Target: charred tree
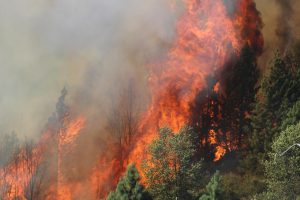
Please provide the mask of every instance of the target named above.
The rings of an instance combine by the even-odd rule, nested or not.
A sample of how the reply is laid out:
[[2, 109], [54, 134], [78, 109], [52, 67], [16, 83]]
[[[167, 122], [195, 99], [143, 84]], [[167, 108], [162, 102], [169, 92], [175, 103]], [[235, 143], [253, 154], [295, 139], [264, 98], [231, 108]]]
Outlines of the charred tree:
[[232, 144], [232, 148], [242, 149], [245, 143], [244, 139], [247, 139], [249, 133], [250, 125], [250, 117], [253, 104], [255, 100], [255, 95], [257, 91], [257, 83], [259, 75], [259, 71], [256, 62], [255, 52], [251, 48], [250, 46], [246, 45], [242, 50], [240, 56], [233, 59], [237, 61], [229, 62], [222, 73], [222, 78], [220, 82], [223, 87], [222, 89], [221, 104], [222, 109], [223, 121], [222, 126], [220, 127], [223, 133], [230, 132], [230, 141]]
[[214, 160], [215, 147], [214, 138], [213, 134], [217, 133], [218, 129], [219, 120], [220, 112], [219, 105], [218, 94], [215, 87], [216, 83], [215, 79], [212, 77], [207, 78], [208, 86], [205, 88], [198, 94], [194, 105], [191, 105], [192, 116], [190, 122], [194, 129], [198, 134], [198, 138], [195, 140], [199, 158], [203, 158], [207, 161], [211, 161]]

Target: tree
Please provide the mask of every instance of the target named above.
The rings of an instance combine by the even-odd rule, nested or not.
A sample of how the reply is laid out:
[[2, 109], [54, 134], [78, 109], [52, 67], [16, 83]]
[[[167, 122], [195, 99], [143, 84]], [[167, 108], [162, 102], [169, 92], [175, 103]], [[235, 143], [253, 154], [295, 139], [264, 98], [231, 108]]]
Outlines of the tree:
[[17, 136], [15, 133], [11, 133], [13, 134], [8, 134], [0, 136], [2, 137], [0, 143], [0, 199], [7, 199], [11, 198], [13, 199], [18, 197], [18, 193], [20, 188], [18, 184], [19, 180], [21, 161], [20, 155], [21, 149], [21, 145]]
[[149, 191], [154, 198], [158, 200], [179, 199], [194, 199], [198, 196], [201, 180], [202, 179], [201, 162], [193, 160], [196, 150], [193, 140], [195, 134], [189, 127], [185, 127], [180, 130], [178, 134], [173, 133], [169, 128], [162, 128], [159, 132], [159, 138], [153, 141], [149, 147], [148, 152], [149, 155], [142, 165], [146, 179], [146, 183]]
[[300, 64], [292, 57], [288, 56], [282, 57], [277, 53], [269, 72], [264, 76], [260, 86], [260, 89], [256, 96], [256, 104], [251, 117], [253, 133], [250, 139], [250, 152], [255, 163], [251, 166], [259, 166], [258, 160], [265, 159], [267, 155], [266, 152], [270, 152], [273, 139], [281, 132], [281, 125], [291, 107], [300, 99], [300, 93], [299, 89], [300, 85]]
[[[256, 55], [253, 49], [249, 45], [245, 45], [241, 51], [239, 58], [235, 58], [233, 62], [229, 62], [229, 63], [222, 74], [221, 84], [223, 88], [223, 91], [221, 97], [221, 108], [222, 112], [221, 129], [223, 133], [230, 132], [230, 138], [229, 142], [232, 143], [232, 146], [238, 146], [240, 150], [245, 143], [245, 139], [247, 139], [249, 135], [250, 119], [249, 117], [252, 109], [253, 104], [255, 101], [255, 95], [257, 91], [257, 83], [259, 75], [258, 67], [256, 61]], [[228, 141], [223, 141], [226, 143]]]
[[[250, 117], [257, 90], [257, 84], [259, 73], [256, 61], [256, 55], [254, 50], [249, 45], [245, 45], [239, 56], [233, 56], [233, 58], [227, 62], [224, 68], [221, 72], [222, 76], [218, 77], [206, 77], [207, 86], [199, 92], [193, 105], [191, 105], [191, 110], [193, 110], [190, 122], [193, 125], [194, 129], [199, 135], [196, 141], [202, 140], [202, 145], [200, 145], [198, 141], [196, 144], [199, 157], [203, 157], [205, 161], [211, 161], [217, 159], [213, 153], [217, 146], [221, 145], [227, 152], [238, 149], [242, 150], [245, 145], [250, 134]], [[215, 144], [212, 144], [210, 136], [212, 132], [218, 133], [215, 139]]]
[[45, 163], [42, 162], [42, 153], [41, 149], [37, 148], [37, 145], [33, 143], [34, 142], [30, 140], [26, 140], [23, 149], [22, 160], [23, 158], [23, 167], [25, 172], [26, 180], [28, 180], [28, 182], [24, 183], [24, 189], [25, 187], [24, 195], [27, 200], [32, 200], [41, 199], [42, 189], [44, 178]]
[[282, 131], [286, 129], [288, 126], [297, 124], [300, 120], [300, 100], [296, 102], [293, 106], [288, 112], [282, 123], [281, 128]]
[[17, 133], [12, 132], [11, 134], [0, 134], [0, 167], [2, 167], [8, 164], [14, 154], [19, 151], [20, 146], [20, 142], [16, 134]]
[[[284, 131], [281, 132], [278, 138], [275, 139], [272, 145], [272, 150], [269, 154], [270, 159], [264, 162], [266, 172], [267, 182], [267, 199], [274, 200], [288, 200], [300, 198], [300, 148], [294, 144], [300, 144], [300, 121], [297, 125], [293, 125], [289, 127]], [[285, 150], [289, 149], [289, 151]]]
[[210, 181], [206, 187], [206, 190], [207, 194], [202, 195], [199, 200], [218, 200], [222, 199], [221, 196], [222, 192], [220, 188], [220, 181], [221, 179], [219, 171], [217, 171], [213, 176]]
[[123, 88], [120, 92], [118, 98], [114, 98], [113, 101], [108, 118], [108, 127], [109, 131], [113, 136], [116, 141], [118, 149], [117, 155], [120, 162], [120, 167], [123, 168], [124, 164], [124, 160], [127, 156], [128, 150], [131, 144], [133, 136], [136, 134], [138, 126], [139, 113], [138, 98], [137, 89], [134, 84], [130, 82], [127, 87]]
[[220, 113], [219, 105], [220, 105], [218, 92], [214, 89], [214, 85], [218, 84], [214, 78], [209, 76], [206, 80], [208, 86], [202, 89], [198, 94], [195, 100], [195, 104], [191, 105], [191, 110], [195, 111], [197, 112], [192, 112], [192, 116], [190, 118], [190, 124], [192, 124], [194, 131], [198, 133], [194, 139], [194, 144], [196, 148], [196, 158], [203, 158], [204, 161], [211, 161], [215, 159], [215, 155], [214, 154], [216, 149], [217, 143], [212, 144], [211, 139], [211, 132], [218, 132], [219, 119]]
[[145, 191], [144, 187], [140, 184], [139, 185], [140, 180], [140, 177], [135, 165], [132, 164], [127, 167], [126, 174], [120, 180], [115, 191], [109, 194], [107, 199], [110, 200], [149, 200], [151, 199], [149, 194]]

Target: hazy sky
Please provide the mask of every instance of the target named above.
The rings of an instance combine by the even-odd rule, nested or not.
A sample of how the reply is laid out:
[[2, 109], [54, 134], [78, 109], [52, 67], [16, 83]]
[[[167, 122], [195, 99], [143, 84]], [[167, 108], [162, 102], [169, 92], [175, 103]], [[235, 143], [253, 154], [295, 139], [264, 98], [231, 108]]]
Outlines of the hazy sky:
[[[109, 102], [111, 97], [115, 95], [113, 89], [120, 87], [129, 79], [138, 79], [142, 85], [146, 82], [145, 63], [161, 54], [174, 38], [176, 15], [169, 5], [171, 0], [64, 0], [0, 0], [0, 133], [15, 131], [20, 135], [37, 135], [55, 108], [55, 104], [62, 88], [66, 85], [71, 94], [69, 99], [87, 98], [97, 106], [106, 106]], [[276, 38], [274, 31], [277, 25], [276, 21], [279, 11], [278, 7], [274, 0], [257, 0], [258, 7], [261, 11], [265, 25], [264, 32], [266, 36], [266, 50], [270, 49]]]
[[143, 79], [144, 67], [146, 60], [158, 54], [162, 48], [162, 44], [170, 42], [173, 36], [174, 30], [175, 13], [168, 7], [168, 0], [150, 0], [146, 1], [134, 0], [76, 0], [65, 0], [59, 1], [51, 0], [12, 0], [8, 1], [0, 0], [0, 128], [0, 132], [9, 132], [13, 130], [22, 135], [35, 135], [44, 125], [55, 108], [55, 104], [61, 90], [65, 85], [73, 95], [80, 90], [90, 89], [89, 93], [95, 93], [97, 104], [105, 104], [107, 93], [130, 78], [139, 78]]

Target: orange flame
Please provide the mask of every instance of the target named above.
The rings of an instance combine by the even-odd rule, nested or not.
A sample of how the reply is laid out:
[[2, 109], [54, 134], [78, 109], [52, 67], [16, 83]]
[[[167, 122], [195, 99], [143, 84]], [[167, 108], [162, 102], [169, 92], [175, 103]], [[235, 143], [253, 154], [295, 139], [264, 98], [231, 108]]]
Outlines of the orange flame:
[[[145, 157], [145, 149], [157, 135], [158, 128], [165, 126], [169, 126], [172, 130], [176, 132], [184, 125], [189, 123], [189, 117], [191, 116], [190, 105], [193, 104], [196, 96], [201, 89], [206, 86], [205, 78], [210, 75], [213, 75], [223, 67], [228, 57], [233, 53], [237, 54], [244, 44], [252, 42], [255, 31], [250, 33], [244, 37], [241, 33], [247, 25], [256, 31], [257, 27], [253, 27], [255, 20], [251, 21], [245, 25], [245, 19], [249, 14], [246, 7], [253, 3], [251, 0], [240, 0], [237, 6], [236, 16], [233, 17], [228, 14], [223, 1], [221, 0], [210, 1], [184, 0], [186, 10], [180, 19], [177, 24], [177, 37], [166, 59], [157, 64], [149, 66], [150, 77], [149, 78], [149, 83], [152, 95], [152, 101], [150, 106], [141, 121], [140, 126], [141, 137], [137, 138], [138, 141], [130, 155], [129, 162], [135, 162], [139, 166], [141, 160]], [[216, 160], [221, 158], [225, 153], [225, 149], [220, 146], [216, 148]], [[220, 86], [218, 83], [214, 89], [218, 91]]]
[[[17, 199], [26, 199], [25, 194], [25, 190], [29, 185], [30, 182], [41, 162], [42, 162], [43, 156], [46, 150], [45, 147], [47, 143], [48, 143], [52, 133], [48, 131], [45, 131], [42, 136], [42, 138], [38, 144], [34, 145], [28, 149], [24, 148], [18, 153], [8, 165], [1, 169], [0, 174], [1, 179], [0, 182], [0, 189], [6, 189], [5, 191], [1, 191], [3, 198], [7, 200]], [[75, 120], [70, 122], [67, 126], [65, 132], [61, 138], [61, 143], [59, 146], [71, 144], [75, 140], [78, 135], [80, 131], [84, 126], [85, 118], [81, 117]], [[63, 185], [63, 175], [60, 171], [60, 168], [58, 168], [58, 182], [60, 183], [58, 189], [58, 199], [64, 199], [62, 200], [72, 199], [70, 195], [72, 190], [67, 185]], [[60, 152], [59, 155], [60, 155], [64, 152]]]
[[74, 189], [73, 185], [65, 181], [64, 175], [62, 171], [63, 159], [63, 154], [66, 153], [64, 150], [70, 151], [70, 147], [71, 148], [75, 147], [69, 145], [74, 145], [74, 141], [78, 136], [85, 123], [85, 118], [81, 117], [80, 117], [69, 124], [68, 124], [65, 130], [60, 129], [59, 131], [58, 138], [58, 171], [57, 176], [58, 174], [57, 181], [57, 195], [56, 199], [59, 200], [71, 200], [72, 198], [72, 189]]
[[[149, 85], [152, 97], [150, 106], [140, 121], [137, 135], [132, 142], [134, 145], [129, 153], [127, 162], [121, 162], [115, 158], [109, 158], [103, 155], [91, 170], [86, 182], [71, 182], [65, 177], [62, 169], [64, 165], [64, 156], [75, 147], [75, 141], [85, 124], [85, 117], [80, 117], [73, 121], [67, 123], [65, 128], [59, 130], [57, 138], [57, 185], [50, 185], [47, 193], [55, 193], [46, 199], [56, 199], [67, 200], [74, 199], [76, 194], [80, 193], [83, 184], [92, 189], [95, 195], [92, 199], [98, 199], [105, 196], [110, 189], [110, 185], [115, 185], [120, 177], [125, 164], [134, 162], [140, 170], [141, 161], [147, 156], [146, 151], [147, 146], [156, 138], [158, 129], [164, 126], [168, 126], [176, 133], [183, 125], [188, 124], [191, 116], [191, 108], [198, 93], [207, 85], [206, 78], [219, 72], [231, 54], [238, 54], [244, 44], [249, 44], [259, 52], [264, 42], [257, 28], [261, 22], [259, 15], [252, 0], [238, 0], [234, 13], [229, 14], [223, 0], [181, 0], [186, 7], [176, 26], [177, 37], [174, 41], [166, 58], [154, 64], [148, 65], [149, 75]], [[10, 163], [6, 169], [8, 173], [0, 172], [0, 176], [6, 179], [0, 180], [0, 186], [7, 184], [9, 189], [5, 198], [9, 200], [16, 196], [21, 199], [25, 199], [25, 189], [32, 177], [25, 167], [24, 150], [22, 150], [17, 157], [21, 159], [20, 167]], [[41, 141], [32, 149], [33, 159], [38, 165], [42, 160], [44, 150], [44, 144], [49, 142], [52, 132], [48, 131], [43, 134]], [[215, 161], [220, 159], [226, 152], [228, 144], [219, 144], [217, 140], [218, 131], [210, 130], [209, 135], [209, 143], [216, 146]], [[222, 88], [219, 82], [212, 88], [217, 94]], [[176, 10], [176, 4], [172, 4], [172, 8]]]

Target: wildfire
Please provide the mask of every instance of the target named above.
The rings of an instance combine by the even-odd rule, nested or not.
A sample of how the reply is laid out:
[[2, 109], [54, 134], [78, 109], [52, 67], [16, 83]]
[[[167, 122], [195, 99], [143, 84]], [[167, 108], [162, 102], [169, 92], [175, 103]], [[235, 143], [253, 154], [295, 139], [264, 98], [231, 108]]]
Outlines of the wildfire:
[[[23, 147], [17, 155], [15, 155], [9, 165], [1, 169], [0, 174], [1, 179], [0, 184], [1, 189], [5, 189], [5, 191], [0, 191], [3, 198], [8, 200], [17, 199], [15, 198], [22, 199], [34, 198], [30, 192], [35, 188], [29, 188], [29, 191], [24, 191], [30, 187], [40, 187], [39, 183], [35, 179], [39, 167], [44, 158], [43, 157], [48, 150], [46, 148], [51, 138], [52, 132], [47, 130], [43, 133], [42, 138], [39, 143], [28, 146]], [[71, 190], [68, 186], [63, 184], [63, 175], [60, 168], [62, 163], [61, 157], [63, 153], [67, 153], [62, 151], [62, 147], [66, 147], [66, 145], [74, 142], [80, 131], [84, 126], [85, 120], [83, 117], [78, 117], [80, 118], [70, 122], [67, 126], [62, 136], [60, 129], [61, 143], [57, 146], [60, 146], [59, 150], [60, 150], [58, 158], [59, 166], [57, 170], [58, 174], [58, 183], [59, 187], [57, 192], [59, 195], [58, 199], [64, 199], [62, 200], [72, 199], [71, 196], [68, 198], [67, 194], [71, 194]], [[68, 149], [70, 152], [70, 147]]]
[[[238, 54], [243, 45], [248, 44], [254, 46], [261, 47], [262, 38], [258, 38], [257, 27], [257, 22], [259, 15], [252, 0], [242, 0], [238, 1], [234, 15], [228, 13], [222, 0], [211, 1], [207, 0], [200, 1], [194, 0], [183, 0], [186, 10], [180, 19], [177, 24], [177, 37], [166, 59], [157, 64], [149, 65], [149, 84], [152, 96], [152, 101], [150, 106], [141, 121], [139, 129], [142, 136], [138, 137], [136, 144], [130, 156], [130, 162], [134, 162], [138, 165], [145, 156], [145, 149], [150, 142], [156, 137], [158, 128], [168, 126], [176, 133], [183, 124], [189, 124], [191, 113], [190, 107], [194, 102], [196, 96], [201, 89], [206, 86], [205, 77], [216, 74], [224, 65], [229, 56], [233, 53]], [[225, 154], [225, 150], [221, 145], [216, 148], [215, 160], [219, 159]], [[220, 88], [220, 82], [213, 88], [217, 92]]]
[[[252, 0], [238, 0], [232, 13], [229, 12], [223, 0], [182, 0], [185, 8], [176, 26], [176, 37], [166, 57], [158, 62], [148, 65], [149, 77], [148, 81], [152, 99], [148, 109], [141, 118], [135, 138], [132, 139], [131, 146], [126, 148], [127, 153], [124, 157], [125, 161], [109, 157], [104, 154], [90, 171], [84, 183], [69, 181], [64, 174], [64, 158], [76, 147], [75, 142], [84, 126], [86, 120], [83, 116], [72, 120], [63, 112], [57, 112], [54, 125], [42, 135], [41, 141], [30, 149], [30, 159], [25, 159], [28, 152], [23, 148], [16, 157], [18, 164], [12, 162], [0, 172], [0, 186], [6, 185], [6, 191], [0, 191], [6, 194], [5, 199], [11, 200], [15, 198], [26, 199], [25, 191], [47, 152], [54, 153], [56, 165], [55, 184], [50, 184], [45, 190], [52, 195], [45, 199], [54, 199], [69, 200], [74, 199], [74, 193], [79, 193], [83, 183], [92, 189], [98, 199], [104, 197], [110, 189], [110, 185], [116, 184], [126, 164], [133, 162], [140, 168], [141, 162], [147, 155], [146, 148], [157, 136], [158, 129], [165, 126], [170, 127], [174, 132], [178, 132], [183, 125], [190, 124], [192, 112], [191, 108], [199, 92], [208, 85], [206, 78], [220, 72], [231, 55], [238, 55], [242, 47], [247, 43], [260, 53], [263, 41], [257, 27], [261, 22], [258, 13]], [[215, 146], [215, 161], [221, 159], [229, 148], [230, 144], [220, 143], [218, 139], [218, 130], [209, 130], [209, 143]], [[217, 82], [213, 87], [213, 91], [218, 94], [222, 89], [221, 83]], [[64, 101], [65, 91], [56, 107], [65, 109]], [[35, 163], [28, 173], [27, 165], [29, 161]], [[49, 141], [55, 136], [55, 145]], [[176, 9], [177, 4], [172, 4], [172, 8]], [[218, 113], [210, 113], [211, 117]], [[51, 144], [53, 149], [47, 149]]]
[[65, 180], [64, 175], [62, 171], [63, 161], [63, 155], [68, 152], [73, 147], [69, 145], [74, 145], [74, 140], [77, 138], [80, 131], [84, 126], [85, 122], [85, 118], [84, 117], [80, 117], [70, 123], [69, 123], [65, 129], [60, 129], [58, 135], [58, 155], [57, 184], [57, 199], [60, 200], [71, 200], [72, 198], [72, 187], [73, 189], [72, 184], [66, 183]]

